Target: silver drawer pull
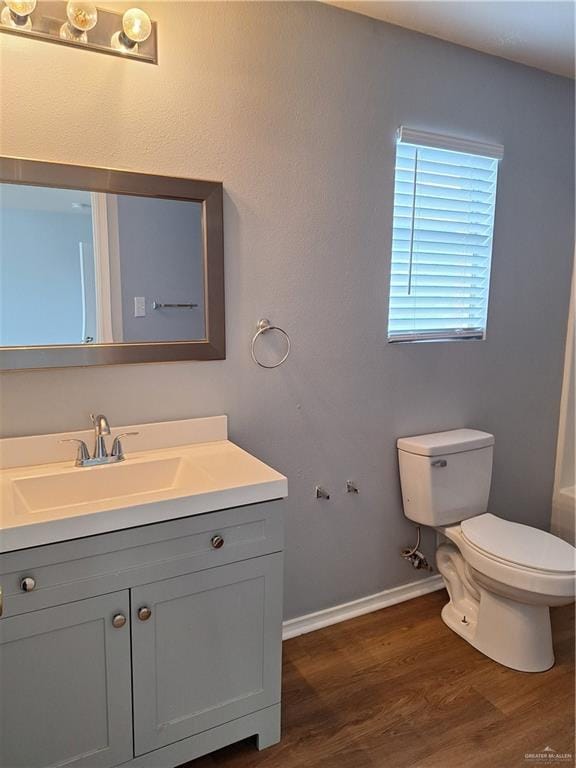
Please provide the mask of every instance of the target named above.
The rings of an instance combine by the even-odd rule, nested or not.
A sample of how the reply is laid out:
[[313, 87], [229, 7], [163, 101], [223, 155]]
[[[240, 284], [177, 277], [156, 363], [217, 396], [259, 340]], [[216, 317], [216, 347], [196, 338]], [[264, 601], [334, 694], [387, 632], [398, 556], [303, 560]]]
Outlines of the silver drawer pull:
[[21, 579], [20, 586], [21, 590], [25, 592], [30, 592], [34, 590], [36, 586], [36, 581], [33, 577], [29, 576]]
[[152, 610], [147, 606], [143, 606], [138, 609], [137, 614], [140, 621], [146, 621], [150, 618], [152, 614]]
[[211, 540], [211, 545], [214, 549], [218, 549], [222, 547], [224, 544], [224, 538], [220, 535], [214, 535]]
[[2, 616], [3, 612], [3, 591], [1, 585], [0, 587], [0, 616]]
[[126, 617], [123, 613], [119, 613], [115, 615], [114, 615], [112, 619], [112, 625], [116, 628], [122, 628], [126, 623]]
[[440, 459], [431, 462], [431, 466], [435, 468], [443, 468], [447, 466], [447, 460], [441, 459]]

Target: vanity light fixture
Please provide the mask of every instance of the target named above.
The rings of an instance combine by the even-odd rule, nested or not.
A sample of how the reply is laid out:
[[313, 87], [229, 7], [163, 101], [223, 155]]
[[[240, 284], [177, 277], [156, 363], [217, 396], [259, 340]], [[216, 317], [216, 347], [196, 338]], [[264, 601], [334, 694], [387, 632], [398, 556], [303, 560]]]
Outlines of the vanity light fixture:
[[31, 14], [35, 9], [37, 4], [37, 0], [6, 0], [6, 4], [0, 15], [0, 24], [21, 30], [32, 30]]
[[111, 43], [112, 47], [123, 52], [130, 51], [139, 51], [138, 45], [148, 39], [152, 31], [152, 24], [150, 18], [145, 12], [138, 8], [131, 8], [125, 12], [122, 18], [122, 30], [116, 33], [112, 36]]
[[143, 9], [133, 7], [123, 13], [96, 7], [94, 3], [80, 0], [55, 0], [39, 3], [35, 0], [0, 0], [2, 7], [0, 15], [0, 32], [53, 42], [157, 64], [157, 26]]

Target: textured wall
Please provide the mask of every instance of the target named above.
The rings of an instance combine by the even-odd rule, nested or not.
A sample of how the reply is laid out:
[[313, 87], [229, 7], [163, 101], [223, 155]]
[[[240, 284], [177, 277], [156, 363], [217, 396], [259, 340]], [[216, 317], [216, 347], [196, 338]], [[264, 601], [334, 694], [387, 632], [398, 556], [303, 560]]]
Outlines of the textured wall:
[[[402, 516], [394, 445], [396, 436], [463, 426], [479, 427], [496, 433], [496, 451], [491, 507], [495, 513], [544, 527], [548, 524], [568, 301], [573, 231], [572, 85], [565, 80], [316, 3], [159, 3], [148, 6], [160, 25], [160, 63], [157, 67], [2, 35], [2, 152], [6, 154], [224, 181], [228, 359], [218, 362], [5, 374], [2, 386], [3, 430], [6, 435], [63, 430], [85, 426], [90, 409], [108, 414], [113, 424], [229, 413], [232, 438], [289, 476], [291, 497], [287, 506], [286, 616], [294, 616], [412, 580], [415, 573], [397, 557], [399, 548], [411, 541], [411, 528]], [[499, 181], [488, 341], [388, 346], [385, 341], [392, 205], [394, 132], [400, 124], [502, 143], [506, 148]], [[250, 362], [249, 342], [258, 318], [265, 316], [287, 328], [293, 339], [290, 362], [276, 371], [263, 371]], [[330, 503], [312, 500], [315, 481], [332, 491]], [[348, 477], [359, 482], [359, 497], [342, 492]]]

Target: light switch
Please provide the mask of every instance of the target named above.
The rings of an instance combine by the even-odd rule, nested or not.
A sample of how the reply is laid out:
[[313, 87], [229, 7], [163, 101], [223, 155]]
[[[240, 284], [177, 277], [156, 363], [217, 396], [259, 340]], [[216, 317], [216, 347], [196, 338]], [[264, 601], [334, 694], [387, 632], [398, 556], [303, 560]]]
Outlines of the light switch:
[[145, 297], [134, 297], [134, 317], [142, 317], [146, 316]]

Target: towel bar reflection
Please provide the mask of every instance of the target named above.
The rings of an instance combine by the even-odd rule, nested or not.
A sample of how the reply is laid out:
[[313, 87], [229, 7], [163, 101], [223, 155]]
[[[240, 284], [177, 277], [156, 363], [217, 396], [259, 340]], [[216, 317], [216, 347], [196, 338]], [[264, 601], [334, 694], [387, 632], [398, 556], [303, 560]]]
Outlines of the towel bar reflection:
[[[283, 364], [287, 359], [291, 350], [291, 341], [287, 332], [281, 328], [272, 324], [268, 319], [261, 319], [258, 323], [256, 332], [252, 338], [251, 347], [251, 356], [253, 361], [259, 366], [263, 368], [272, 369], [276, 368]], [[258, 358], [255, 351], [255, 345], [258, 338], [263, 334], [270, 331], [277, 331], [285, 337], [287, 346], [285, 354], [277, 363], [271, 364], [262, 363]]]
[[154, 310], [167, 308], [188, 309], [192, 309], [198, 307], [198, 304], [194, 303], [161, 303], [153, 300], [152, 307]]

